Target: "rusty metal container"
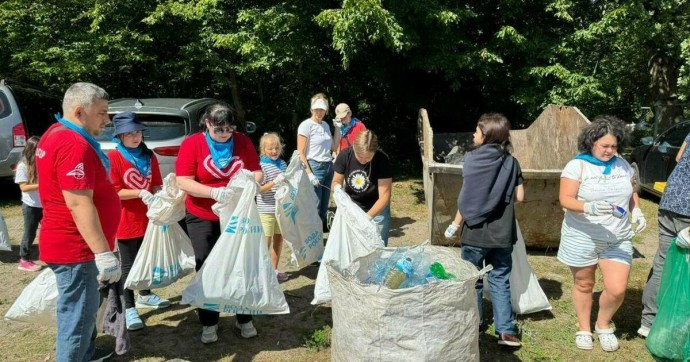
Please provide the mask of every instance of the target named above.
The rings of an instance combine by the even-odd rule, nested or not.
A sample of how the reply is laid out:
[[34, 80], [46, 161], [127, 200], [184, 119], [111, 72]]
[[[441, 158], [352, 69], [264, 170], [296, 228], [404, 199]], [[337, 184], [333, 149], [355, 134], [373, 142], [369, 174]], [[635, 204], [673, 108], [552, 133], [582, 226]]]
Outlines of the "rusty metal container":
[[[524, 179], [525, 201], [516, 205], [516, 214], [526, 245], [533, 248], [555, 248], [559, 246], [561, 224], [564, 214], [558, 199], [560, 176], [563, 166], [577, 154], [577, 138], [581, 130], [589, 124], [589, 120], [575, 107], [548, 105], [528, 129], [511, 131], [511, 139], [514, 149], [512, 154], [517, 158], [521, 165]], [[457, 210], [457, 199], [462, 183], [462, 161], [464, 153], [469, 149], [472, 143], [472, 132], [434, 134], [426, 109], [420, 109], [418, 119], [418, 138], [423, 164], [423, 178], [426, 204], [428, 211], [428, 234], [432, 244], [448, 245], [459, 241], [449, 241], [444, 238], [443, 233], [454, 217]]]

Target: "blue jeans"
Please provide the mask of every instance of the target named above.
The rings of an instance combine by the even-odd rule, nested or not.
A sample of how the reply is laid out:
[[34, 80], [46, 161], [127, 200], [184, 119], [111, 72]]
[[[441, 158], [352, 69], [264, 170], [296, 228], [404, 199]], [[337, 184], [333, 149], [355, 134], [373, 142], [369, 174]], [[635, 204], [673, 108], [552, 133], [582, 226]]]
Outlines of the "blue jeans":
[[[468, 261], [474, 265], [479, 269], [483, 269], [483, 261], [493, 266], [493, 270], [488, 273], [489, 290], [493, 306], [494, 323], [496, 334], [505, 334], [517, 335], [517, 327], [514, 322], [516, 315], [512, 312], [510, 286], [509, 280], [512, 268], [512, 246], [507, 248], [485, 248], [466, 245], [462, 245], [462, 259]], [[480, 319], [482, 322], [483, 298], [483, 279], [480, 278], [475, 285], [477, 296], [477, 303]]]
[[330, 196], [330, 187], [332, 182], [334, 171], [332, 162], [320, 162], [312, 160], [308, 160], [309, 166], [313, 173], [319, 181], [320, 185], [314, 187], [315, 192], [319, 201], [317, 206], [318, 214], [322, 221], [322, 225], [326, 225], [326, 215], [328, 208]]
[[99, 287], [97, 279], [98, 271], [94, 261], [74, 264], [48, 264], [55, 274], [59, 294], [57, 304], [57, 325], [56, 362], [89, 361], [95, 352], [96, 318], [100, 302]]
[[391, 219], [390, 204], [388, 204], [377, 216], [373, 218], [374, 223], [376, 224], [382, 239], [384, 243], [384, 247], [388, 245], [389, 234], [391, 226]]

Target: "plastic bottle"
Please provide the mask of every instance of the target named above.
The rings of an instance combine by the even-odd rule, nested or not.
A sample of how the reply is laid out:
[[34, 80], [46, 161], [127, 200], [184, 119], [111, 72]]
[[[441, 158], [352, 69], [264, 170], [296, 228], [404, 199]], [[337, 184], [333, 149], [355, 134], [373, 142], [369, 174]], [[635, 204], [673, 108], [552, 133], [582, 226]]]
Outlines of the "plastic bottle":
[[383, 281], [383, 285], [390, 289], [398, 289], [403, 282], [411, 275], [414, 269], [412, 263], [412, 259], [408, 258], [401, 258], [395, 263], [386, 276]]
[[442, 264], [438, 262], [435, 262], [431, 264], [430, 269], [430, 274], [437, 279], [444, 280], [453, 279], [457, 277], [449, 272], [448, 274]]

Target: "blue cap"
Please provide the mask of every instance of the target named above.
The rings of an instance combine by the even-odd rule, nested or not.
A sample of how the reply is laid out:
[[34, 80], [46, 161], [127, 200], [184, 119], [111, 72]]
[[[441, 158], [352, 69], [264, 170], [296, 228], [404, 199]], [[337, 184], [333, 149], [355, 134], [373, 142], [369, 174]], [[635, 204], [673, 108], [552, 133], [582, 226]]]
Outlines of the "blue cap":
[[117, 114], [113, 117], [112, 121], [114, 128], [113, 136], [130, 132], [143, 130], [147, 127], [140, 123], [139, 119], [134, 112], [123, 112]]

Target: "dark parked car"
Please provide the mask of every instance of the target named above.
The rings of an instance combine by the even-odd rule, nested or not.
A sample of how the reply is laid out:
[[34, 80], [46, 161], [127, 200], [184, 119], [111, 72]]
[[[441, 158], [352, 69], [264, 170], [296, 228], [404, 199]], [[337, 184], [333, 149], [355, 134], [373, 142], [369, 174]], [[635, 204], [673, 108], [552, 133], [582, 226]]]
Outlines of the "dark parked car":
[[[129, 111], [136, 113], [142, 122], [148, 127], [144, 132], [144, 140], [146, 144], [157, 156], [162, 177], [174, 171], [174, 164], [182, 141], [188, 136], [198, 131], [200, 118], [208, 106], [220, 101], [210, 98], [193, 99], [181, 98], [161, 98], [139, 99], [127, 98], [129, 99], [117, 99], [109, 101], [109, 114], [111, 118], [118, 113]], [[115, 144], [112, 141], [113, 128], [111, 124], [97, 138], [106, 152], [115, 148]], [[240, 123], [238, 130], [244, 133], [252, 133], [257, 128], [253, 122]]]
[[653, 188], [655, 182], [665, 182], [676, 165], [676, 157], [680, 148], [686, 137], [690, 132], [690, 119], [677, 124], [667, 130], [654, 139], [653, 137], [646, 137], [641, 140], [643, 145], [636, 147], [631, 154], [631, 164], [635, 172], [639, 193], [647, 192], [660, 196], [663, 193]]
[[21, 159], [22, 152], [28, 138], [35, 135], [40, 135], [55, 122], [54, 114], [61, 112], [61, 103], [60, 99], [44, 92], [37, 90], [30, 86], [7, 80], [0, 80], [0, 179], [13, 178], [17, 164]]

